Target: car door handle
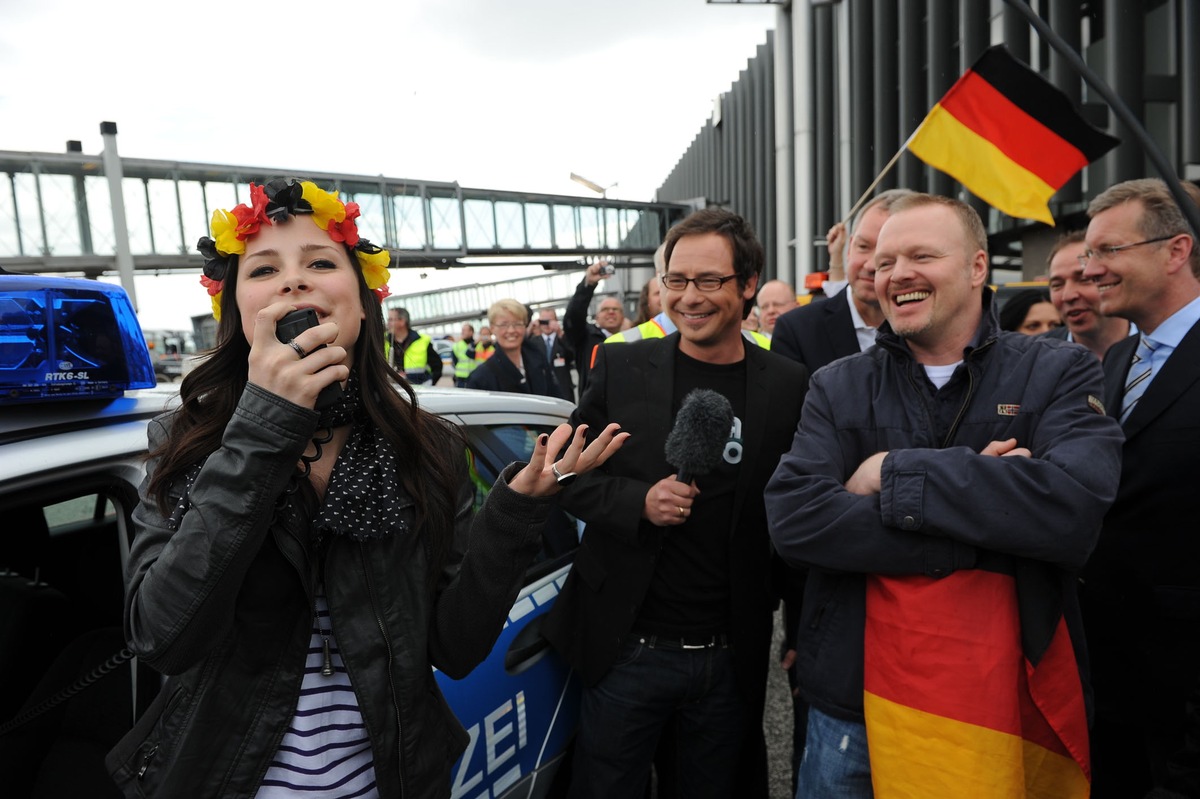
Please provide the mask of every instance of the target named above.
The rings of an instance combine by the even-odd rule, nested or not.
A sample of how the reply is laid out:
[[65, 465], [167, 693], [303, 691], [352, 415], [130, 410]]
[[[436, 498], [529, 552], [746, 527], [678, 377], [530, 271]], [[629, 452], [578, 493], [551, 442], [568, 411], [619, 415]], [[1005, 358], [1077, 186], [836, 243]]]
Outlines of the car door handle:
[[511, 675], [517, 675], [530, 668], [546, 654], [550, 643], [539, 633], [544, 614], [535, 617], [515, 636], [506, 652], [504, 666], [507, 673]]

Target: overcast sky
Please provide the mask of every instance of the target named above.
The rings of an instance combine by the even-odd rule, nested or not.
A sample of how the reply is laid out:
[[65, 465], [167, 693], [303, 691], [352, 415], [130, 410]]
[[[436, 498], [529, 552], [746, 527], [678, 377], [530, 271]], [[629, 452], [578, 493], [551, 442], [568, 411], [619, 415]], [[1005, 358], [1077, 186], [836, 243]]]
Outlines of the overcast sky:
[[116, 121], [120, 155], [131, 157], [460, 182], [463, 186], [584, 195], [590, 191], [568, 179], [573, 171], [605, 186], [617, 183], [608, 196], [648, 201], [710, 115], [714, 98], [729, 88], [775, 23], [773, 6], [710, 4], [700, 0], [364, 0], [342, 3], [177, 2], [52, 0], [0, 0], [0, 150], [62, 152], [67, 140], [80, 140], [86, 153], [101, 152], [100, 122]]

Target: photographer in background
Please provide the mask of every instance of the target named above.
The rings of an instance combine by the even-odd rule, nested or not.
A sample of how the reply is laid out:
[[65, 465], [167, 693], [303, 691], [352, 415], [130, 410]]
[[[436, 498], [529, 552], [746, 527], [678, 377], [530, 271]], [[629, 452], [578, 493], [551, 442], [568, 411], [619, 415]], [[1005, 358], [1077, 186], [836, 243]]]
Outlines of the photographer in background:
[[575, 354], [579, 381], [579, 393], [581, 397], [585, 390], [591, 365], [593, 350], [610, 336], [621, 331], [625, 316], [624, 307], [618, 297], [604, 297], [596, 311], [594, 324], [587, 322], [588, 309], [600, 281], [615, 274], [615, 268], [606, 261], [600, 261], [588, 266], [581, 281], [569, 303], [563, 318], [564, 337]]

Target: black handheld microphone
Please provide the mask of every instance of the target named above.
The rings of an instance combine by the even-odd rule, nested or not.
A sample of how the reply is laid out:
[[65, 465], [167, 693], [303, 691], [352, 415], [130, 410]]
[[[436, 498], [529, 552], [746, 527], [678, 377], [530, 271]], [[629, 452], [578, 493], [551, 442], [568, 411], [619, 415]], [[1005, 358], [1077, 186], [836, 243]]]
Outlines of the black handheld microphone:
[[[316, 312], [310, 308], [305, 308], [291, 311], [277, 322], [276, 333], [278, 340], [284, 343], [288, 343], [303, 331], [318, 325], [319, 321]], [[321, 411], [333, 404], [341, 395], [342, 389], [339, 383], [335, 382], [325, 387], [319, 394], [315, 404], [315, 410]], [[325, 348], [327, 344], [322, 344], [311, 351]]]
[[665, 444], [665, 456], [668, 463], [677, 468], [679, 482], [690, 483], [694, 478], [708, 474], [720, 464], [733, 422], [734, 414], [728, 399], [717, 392], [709, 389], [694, 389], [685, 396], [672, 430]]

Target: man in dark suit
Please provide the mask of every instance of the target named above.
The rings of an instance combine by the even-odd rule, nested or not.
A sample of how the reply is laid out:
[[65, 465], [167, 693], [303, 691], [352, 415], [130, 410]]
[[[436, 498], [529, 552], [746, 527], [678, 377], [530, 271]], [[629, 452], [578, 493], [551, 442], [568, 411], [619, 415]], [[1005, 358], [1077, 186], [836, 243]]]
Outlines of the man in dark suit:
[[875, 330], [883, 320], [874, 286], [874, 253], [876, 238], [894, 203], [912, 192], [906, 188], [882, 192], [861, 209], [853, 220], [846, 264], [847, 287], [827, 300], [803, 306], [783, 314], [777, 319], [772, 339], [772, 350], [805, 365], [811, 373], [836, 359], [863, 351], [873, 345]]
[[538, 311], [535, 330], [531, 327], [531, 335], [535, 335], [547, 353], [547, 357], [564, 396], [572, 401], [576, 401], [575, 386], [572, 371], [575, 367], [574, 353], [563, 337], [555, 309], [551, 308], [543, 308]]
[[[1116, 500], [1106, 516], [1099, 543], [1085, 569], [1081, 590], [1095, 696], [1093, 797], [1171, 796], [1200, 796], [1200, 709], [1193, 704], [1200, 696], [1200, 497], [1197, 487], [1197, 453], [1200, 448], [1200, 252], [1195, 234], [1162, 180], [1134, 180], [1109, 188], [1089, 204], [1084, 275], [1098, 288], [1102, 313], [1131, 320], [1140, 332], [1110, 347], [1104, 362], [1107, 413], [1121, 420], [1125, 436], [1121, 480]], [[1200, 188], [1184, 184], [1193, 201], [1200, 207]]]
[[[680, 795], [725, 797], [766, 791], [761, 719], [774, 604], [771, 553], [766, 530], [763, 489], [794, 433], [807, 383], [806, 369], [745, 341], [739, 326], [752, 304], [764, 261], [763, 250], [744, 218], [716, 207], [694, 213], [667, 233], [663, 304], [679, 331], [664, 338], [601, 346], [574, 420], [597, 432], [613, 421], [632, 434], [624, 449], [601, 470], [584, 476], [562, 493], [562, 506], [587, 523], [573, 569], [547, 621], [545, 635], [578, 672], [585, 686], [573, 767], [572, 796], [641, 797], [660, 733], [674, 724]], [[735, 418], [720, 464], [711, 473], [682, 484], [663, 449], [685, 396], [697, 387], [716, 391], [729, 399]]]
[[594, 348], [619, 331], [625, 319], [624, 308], [620, 299], [614, 296], [607, 296], [600, 301], [595, 314], [595, 324], [588, 322], [588, 309], [600, 281], [611, 275], [605, 272], [607, 262], [597, 262], [588, 266], [580, 283], [569, 302], [563, 318], [563, 332], [568, 345], [575, 354], [580, 396], [586, 387]]

